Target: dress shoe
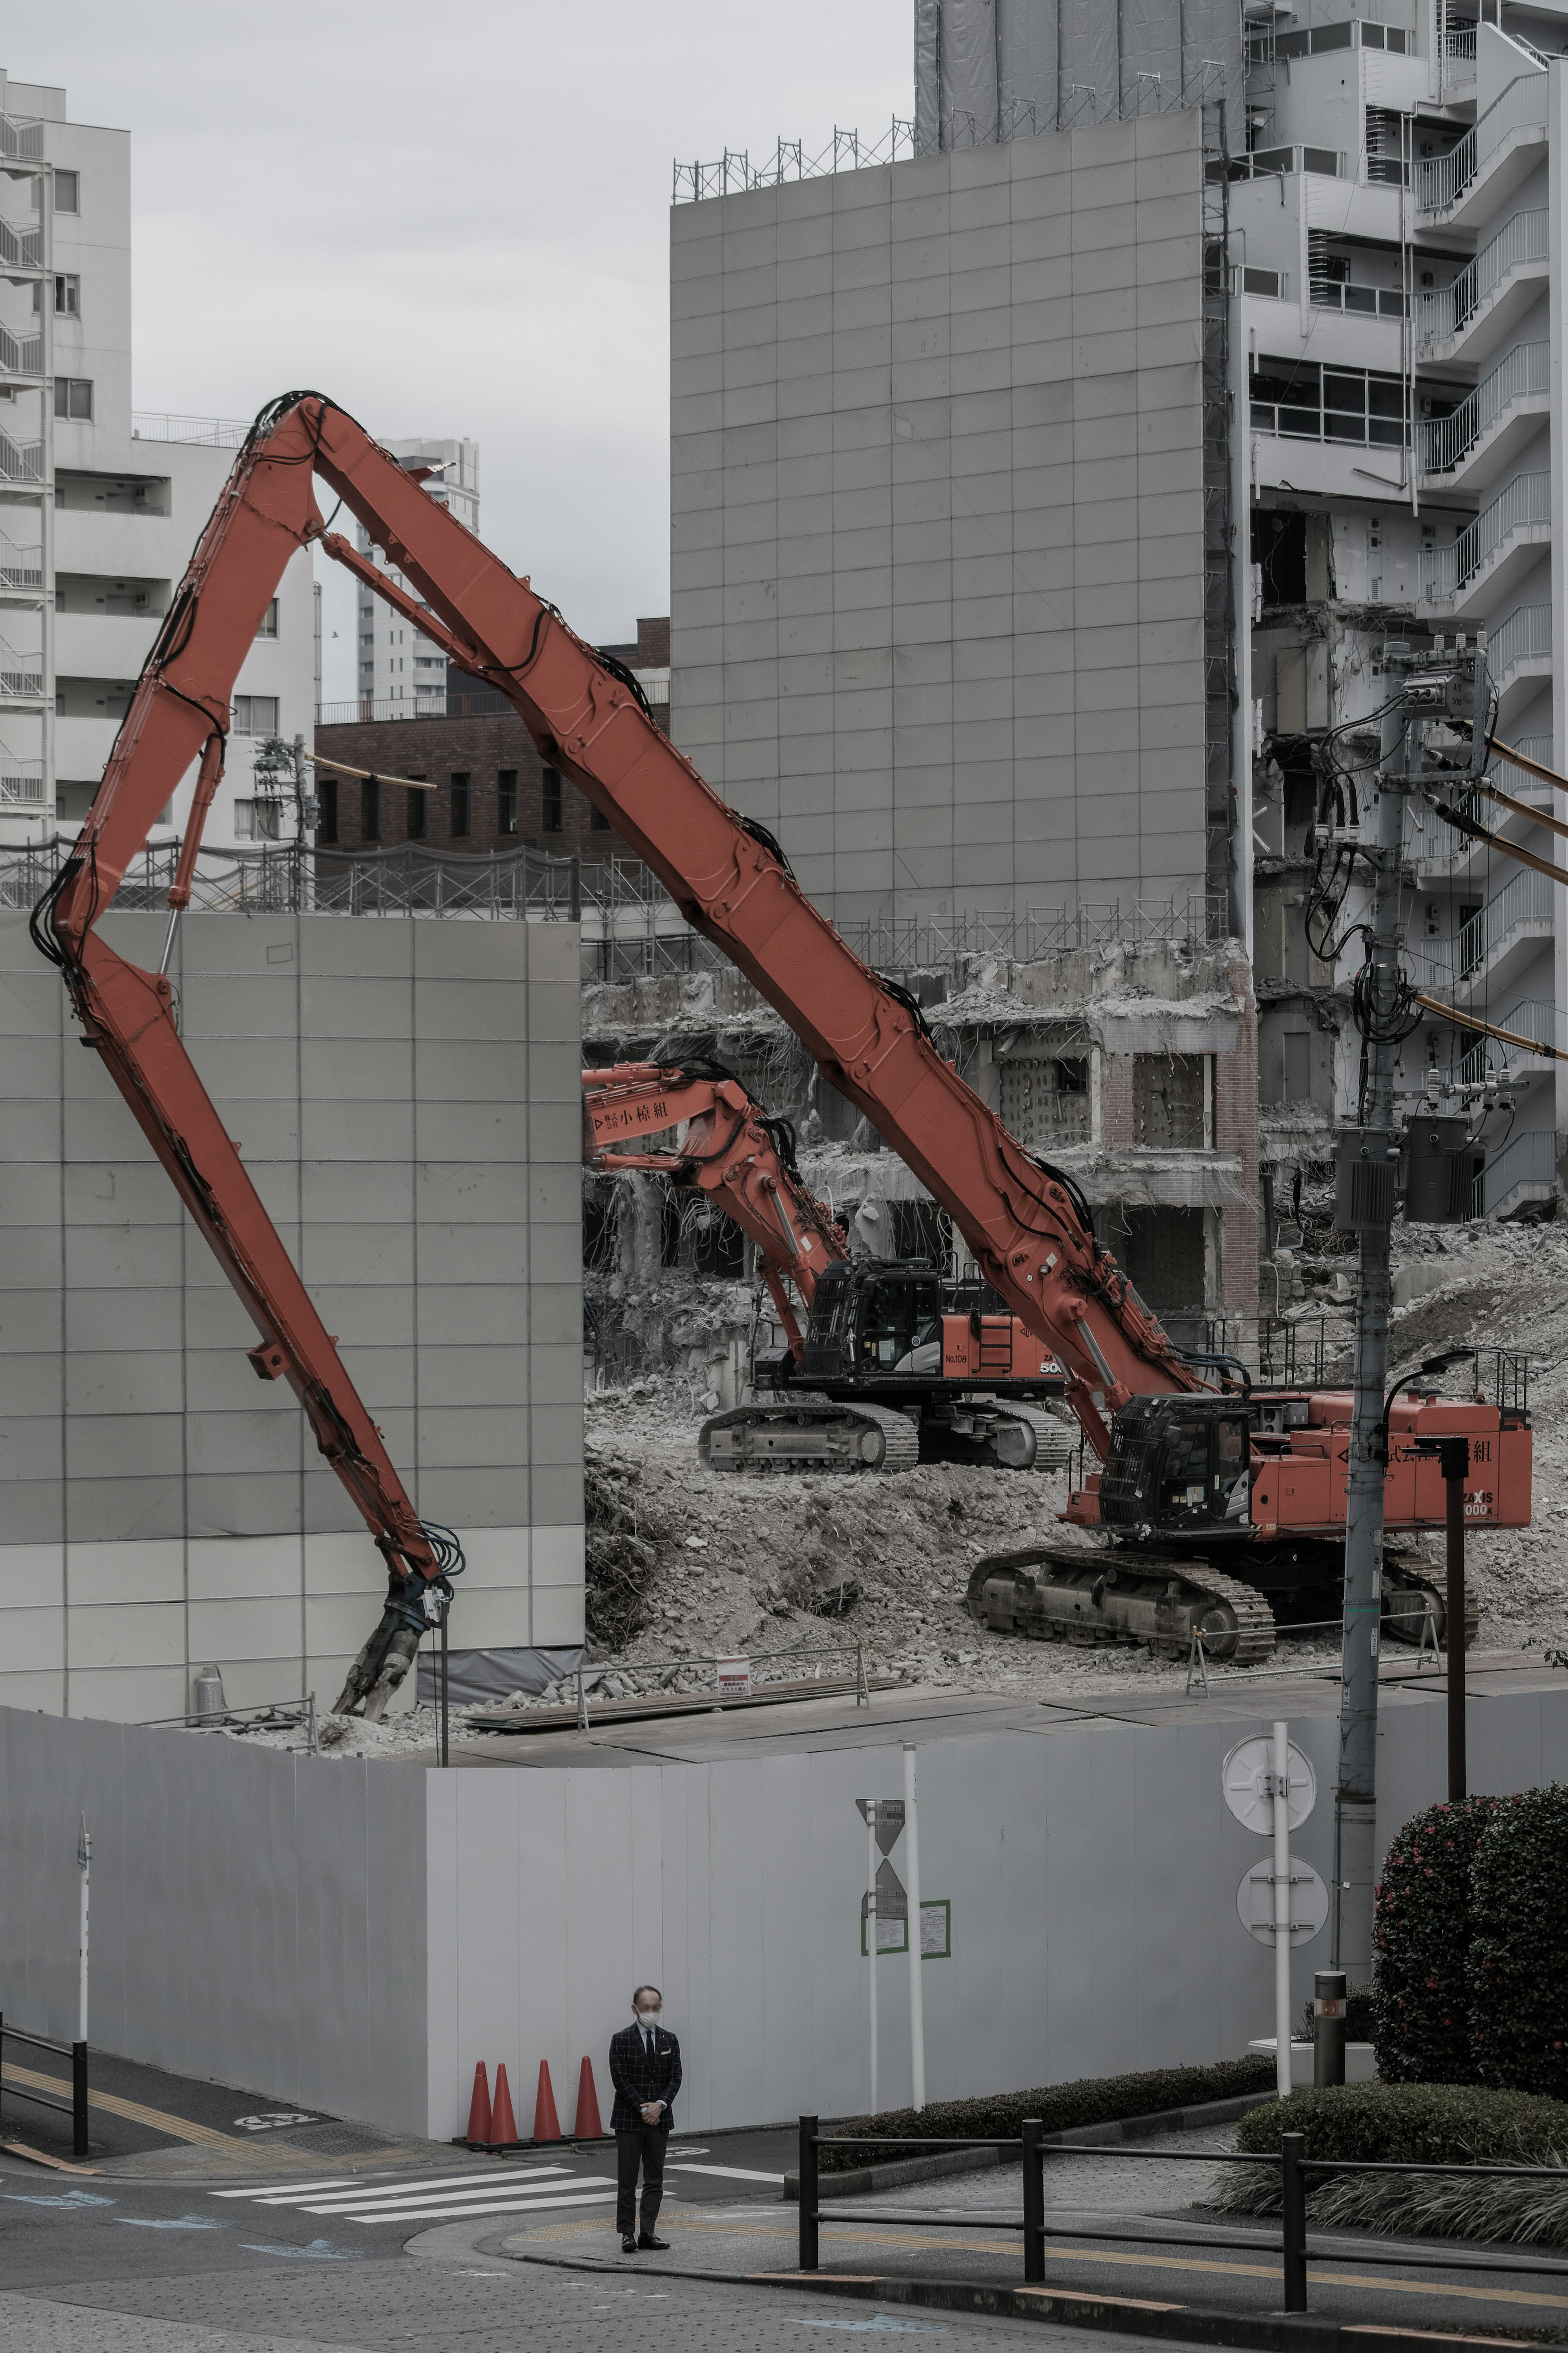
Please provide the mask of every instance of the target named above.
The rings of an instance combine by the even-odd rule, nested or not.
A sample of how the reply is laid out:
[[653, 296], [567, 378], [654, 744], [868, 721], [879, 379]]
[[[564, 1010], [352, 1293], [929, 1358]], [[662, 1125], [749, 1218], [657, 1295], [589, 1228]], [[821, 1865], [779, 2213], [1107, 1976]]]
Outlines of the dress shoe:
[[638, 2252], [638, 2242], [633, 2235], [627, 2234], [622, 2236], [621, 2244], [622, 2253], [628, 2253]]
[[668, 2251], [669, 2242], [651, 2233], [644, 2232], [636, 2242], [637, 2248], [641, 2251]]

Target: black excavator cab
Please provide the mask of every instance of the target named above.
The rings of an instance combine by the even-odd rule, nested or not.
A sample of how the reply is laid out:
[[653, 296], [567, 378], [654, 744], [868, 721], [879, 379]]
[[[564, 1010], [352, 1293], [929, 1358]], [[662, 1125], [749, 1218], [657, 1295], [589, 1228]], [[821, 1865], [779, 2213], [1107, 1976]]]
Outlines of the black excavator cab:
[[831, 1266], [817, 1279], [810, 1325], [805, 1339], [804, 1380], [884, 1379], [894, 1374], [941, 1374], [942, 1282], [927, 1261]]
[[1145, 1539], [1155, 1535], [1179, 1540], [1245, 1534], [1250, 1524], [1250, 1415], [1239, 1397], [1185, 1394], [1132, 1398], [1116, 1415], [1098, 1493], [1101, 1525]]

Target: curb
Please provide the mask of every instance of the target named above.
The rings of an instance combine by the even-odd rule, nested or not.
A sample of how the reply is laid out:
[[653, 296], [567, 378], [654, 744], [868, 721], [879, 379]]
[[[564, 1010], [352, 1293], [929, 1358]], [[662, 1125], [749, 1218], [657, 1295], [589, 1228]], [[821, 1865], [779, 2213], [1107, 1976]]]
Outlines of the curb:
[[[1290, 2353], [1304, 2346], [1315, 2353], [1379, 2353], [1379, 2340], [1386, 2340], [1386, 2353], [1452, 2353], [1466, 2346], [1491, 2353], [1510, 2345], [1534, 2353], [1530, 2341], [1419, 2330], [1375, 2322], [1344, 2323], [1307, 2314], [1258, 2313], [1078, 2294], [1047, 2289], [857, 2274], [725, 2272], [659, 2265], [661, 2274], [730, 2287], [752, 2284], [889, 2304], [1005, 2317], [1163, 2339], [1169, 2342], [1248, 2349], [1248, 2353]], [[521, 2261], [559, 2269], [625, 2276], [625, 2263], [526, 2253]]]
[[[1102, 2147], [1176, 2131], [1194, 2130], [1237, 2121], [1253, 2108], [1272, 2103], [1277, 2094], [1271, 2090], [1104, 2123], [1066, 2128], [1047, 2141], [1047, 2147]], [[995, 2167], [1003, 2161], [997, 2149], [986, 2148], [969, 2153], [960, 2149], [931, 2157], [892, 2160], [844, 2172], [819, 2172], [819, 2195], [835, 2198], [865, 2195], [904, 2185]], [[785, 2171], [783, 2200], [798, 2203], [798, 2170]]]

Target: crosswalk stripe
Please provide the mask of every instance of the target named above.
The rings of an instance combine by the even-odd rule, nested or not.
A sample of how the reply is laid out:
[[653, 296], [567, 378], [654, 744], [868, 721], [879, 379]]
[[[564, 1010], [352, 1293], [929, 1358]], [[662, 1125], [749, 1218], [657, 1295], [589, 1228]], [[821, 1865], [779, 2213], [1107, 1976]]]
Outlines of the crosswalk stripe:
[[477, 2200], [500, 2198], [531, 2204], [542, 2195], [580, 2189], [615, 2188], [607, 2177], [567, 2177], [531, 2186], [522, 2182], [502, 2186], [492, 2181], [462, 2189], [427, 2189], [420, 2184], [405, 2185], [398, 2192], [377, 2198], [343, 2191], [321, 2200], [310, 2200], [299, 2201], [305, 2211], [321, 2213], [416, 2203], [460, 2206]]
[[355, 2212], [332, 2210], [340, 2220], [350, 2220], [363, 2223], [430, 2220], [449, 2221], [495, 2214], [531, 2213], [595, 2203], [613, 2203], [617, 2193], [613, 2189], [577, 2196], [465, 2205], [458, 2209], [436, 2206]]
[[415, 2177], [369, 2184], [342, 2180], [257, 2193], [257, 2201], [275, 2206], [307, 2202], [311, 2196], [336, 2191], [354, 2202], [372, 2198], [390, 2198], [456, 2189], [478, 2192], [497, 2189], [504, 2179], [508, 2187], [529, 2179], [557, 2179], [569, 2172], [565, 2168], [546, 2168], [521, 2176], [490, 2170], [428, 2179]]
[[694, 2173], [745, 2180], [783, 2184], [785, 2179], [783, 2174], [721, 2165], [679, 2162], [667, 2165], [667, 2171], [689, 2171]]
[[352, 2186], [352, 2176], [313, 2182], [260, 2186], [209, 2191], [210, 2196], [226, 2200], [257, 2200], [286, 2190], [302, 2193], [321, 2192]]

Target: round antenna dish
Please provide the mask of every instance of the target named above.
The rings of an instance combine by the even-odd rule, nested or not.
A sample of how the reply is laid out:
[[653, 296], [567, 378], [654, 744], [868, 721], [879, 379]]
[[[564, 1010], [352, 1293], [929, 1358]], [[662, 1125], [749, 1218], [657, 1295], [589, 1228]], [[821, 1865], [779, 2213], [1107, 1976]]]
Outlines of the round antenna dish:
[[[1329, 1913], [1329, 1892], [1324, 1882], [1311, 1866], [1292, 1856], [1289, 1864], [1289, 1944], [1293, 1947], [1306, 1944], [1321, 1932]], [[1272, 1861], [1265, 1858], [1245, 1873], [1237, 1888], [1237, 1909], [1243, 1925], [1258, 1941], [1273, 1949], [1275, 1940]]]
[[[1239, 1744], [1227, 1754], [1222, 1767], [1222, 1787], [1227, 1809], [1245, 1828], [1262, 1836], [1273, 1832], [1272, 1785], [1273, 1743], [1268, 1736], [1254, 1736]], [[1317, 1789], [1314, 1770], [1306, 1754], [1291, 1743], [1289, 1748], [1288, 1820], [1292, 1832], [1310, 1816], [1316, 1802]]]

